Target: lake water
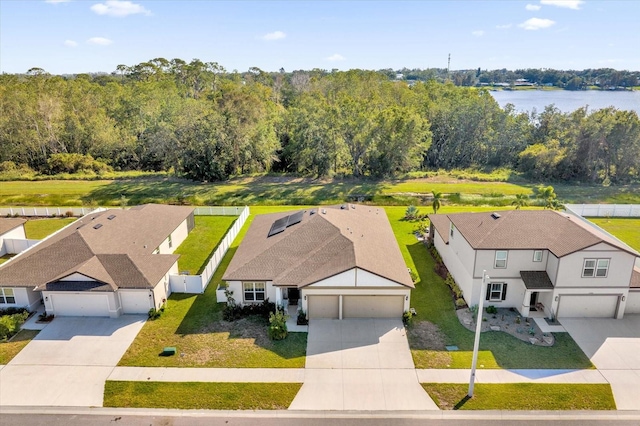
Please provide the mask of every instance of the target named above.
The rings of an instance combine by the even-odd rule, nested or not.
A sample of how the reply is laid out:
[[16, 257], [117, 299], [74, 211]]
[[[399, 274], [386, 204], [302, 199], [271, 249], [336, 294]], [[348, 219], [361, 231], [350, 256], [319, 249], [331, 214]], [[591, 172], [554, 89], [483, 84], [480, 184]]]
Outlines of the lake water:
[[513, 104], [518, 112], [530, 112], [534, 107], [539, 114], [548, 105], [553, 104], [563, 112], [571, 112], [581, 107], [588, 105], [589, 111], [604, 108], [611, 106], [621, 110], [633, 110], [640, 114], [640, 91], [577, 91], [555, 90], [549, 91], [535, 90], [519, 91], [494, 91], [490, 92], [502, 108], [509, 103]]

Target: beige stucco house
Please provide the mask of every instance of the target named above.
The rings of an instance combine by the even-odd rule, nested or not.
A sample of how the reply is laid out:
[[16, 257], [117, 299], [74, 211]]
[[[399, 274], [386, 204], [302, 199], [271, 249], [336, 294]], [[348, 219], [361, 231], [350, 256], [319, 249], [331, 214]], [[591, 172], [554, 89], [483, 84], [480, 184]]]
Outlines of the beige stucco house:
[[382, 208], [359, 205], [343, 205], [256, 216], [223, 277], [238, 303], [260, 303], [267, 298], [279, 305], [296, 304], [306, 312], [309, 318], [399, 317], [409, 309], [411, 290], [414, 286], [385, 212]]
[[16, 306], [35, 310], [43, 301], [47, 313], [59, 316], [96, 316], [115, 317], [129, 313], [146, 313], [151, 307], [159, 308], [170, 293], [169, 274], [178, 274], [177, 255], [172, 254], [194, 226], [193, 208], [149, 204], [125, 210], [105, 210], [87, 215], [76, 221], [0, 266], [0, 289], [4, 294], [11, 293], [13, 297], [0, 300], [0, 307]]
[[[450, 273], [462, 290], [469, 306], [476, 305], [482, 296], [488, 305], [516, 308], [523, 316], [566, 317], [599, 317], [622, 318], [624, 314], [640, 312], [640, 304], [636, 299], [640, 294], [635, 289], [640, 286], [640, 271], [633, 266], [640, 254], [625, 244], [581, 218], [551, 210], [533, 211], [512, 210], [499, 212], [443, 214], [430, 215], [431, 225], [430, 239], [437, 249]], [[484, 294], [480, 294], [483, 269], [490, 278]]]

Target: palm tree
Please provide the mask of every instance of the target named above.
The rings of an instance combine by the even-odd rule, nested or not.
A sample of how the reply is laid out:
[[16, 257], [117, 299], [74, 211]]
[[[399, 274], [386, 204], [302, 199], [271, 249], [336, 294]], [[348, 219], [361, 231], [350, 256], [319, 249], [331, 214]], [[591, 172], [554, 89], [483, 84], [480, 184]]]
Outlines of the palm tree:
[[528, 205], [528, 195], [524, 194], [516, 194], [515, 197], [516, 198], [512, 203], [515, 207], [515, 209], [520, 209], [520, 208]]
[[433, 195], [433, 199], [432, 206], [434, 213], [435, 215], [441, 206], [442, 193], [440, 192], [433, 191], [432, 193]]

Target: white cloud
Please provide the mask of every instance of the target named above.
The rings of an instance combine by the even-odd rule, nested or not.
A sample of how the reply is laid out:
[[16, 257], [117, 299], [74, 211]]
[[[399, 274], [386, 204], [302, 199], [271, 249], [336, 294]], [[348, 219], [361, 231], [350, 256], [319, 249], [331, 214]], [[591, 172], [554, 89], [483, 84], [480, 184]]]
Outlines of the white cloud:
[[528, 30], [537, 30], [541, 29], [548, 28], [555, 24], [555, 21], [548, 19], [535, 18], [531, 18], [526, 21], [518, 25], [521, 28]]
[[537, 11], [541, 9], [541, 5], [527, 4], [525, 7], [526, 10], [531, 11]]
[[100, 15], [105, 15], [115, 17], [123, 17], [134, 14], [141, 14], [150, 15], [151, 12], [140, 5], [129, 1], [113, 0], [108, 0], [103, 3], [94, 4], [90, 9], [94, 12]]
[[480, 37], [484, 35], [485, 32], [482, 30], [477, 30], [472, 32], [472, 35], [476, 37]]
[[346, 58], [341, 55], [336, 53], [326, 58], [326, 60], [333, 62], [342, 61], [346, 59]]
[[55, 4], [70, 2], [72, 0], [45, 0], [46, 3]]
[[541, 0], [540, 3], [544, 5], [549, 5], [563, 8], [567, 8], [576, 10], [580, 9], [580, 5], [585, 2], [582, 0]]
[[87, 43], [90, 44], [105, 46], [109, 45], [113, 43], [113, 41], [107, 38], [101, 37], [92, 37], [87, 40]]
[[286, 35], [285, 33], [281, 31], [273, 31], [275, 32], [268, 33], [264, 35], [260, 38], [264, 39], [262, 40], [271, 41], [283, 39], [287, 36]]
[[512, 27], [512, 25], [510, 22], [509, 24], [499, 25], [496, 26], [497, 29], [508, 29]]
[[65, 40], [64, 43], [65, 46], [71, 47], [75, 47], [79, 44], [76, 41], [72, 40]]

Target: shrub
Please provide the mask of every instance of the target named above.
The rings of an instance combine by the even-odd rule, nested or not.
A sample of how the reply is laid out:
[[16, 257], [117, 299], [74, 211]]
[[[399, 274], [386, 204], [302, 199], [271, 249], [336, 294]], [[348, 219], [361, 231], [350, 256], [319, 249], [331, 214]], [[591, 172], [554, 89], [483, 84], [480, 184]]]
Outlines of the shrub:
[[497, 308], [495, 306], [491, 305], [490, 305], [485, 308], [487, 309], [485, 309], [488, 314], [496, 314], [497, 312]]
[[307, 325], [308, 323], [308, 321], [306, 317], [306, 312], [301, 308], [299, 308], [297, 312], [297, 325]]
[[0, 309], [0, 317], [3, 316], [26, 313], [27, 313], [28, 316], [28, 311], [26, 308], [8, 307], [9, 308]]
[[456, 308], [462, 308], [467, 305], [466, 304], [465, 300], [461, 297], [455, 300], [455, 304]]
[[66, 211], [64, 215], [69, 218], [74, 217], [74, 215], [73, 211], [69, 210], [70, 211]]
[[418, 208], [414, 205], [409, 205], [405, 212], [405, 217], [404, 215], [405, 220], [414, 220], [418, 218], [420, 214]]
[[20, 330], [20, 326], [25, 322], [29, 315], [29, 314], [26, 310], [25, 312], [12, 314], [13, 315], [5, 315], [0, 318], [0, 340], [4, 340], [9, 338], [16, 334]]
[[148, 316], [150, 320], [155, 320], [161, 317], [165, 310], [165, 307], [163, 303], [160, 308], [156, 309], [155, 307], [150, 309], [148, 312]]
[[269, 320], [268, 335], [271, 340], [282, 340], [286, 338], [288, 333], [286, 324], [287, 316], [281, 310], [276, 310], [276, 312], [271, 312], [269, 315]]
[[47, 173], [50, 174], [69, 173], [88, 172], [93, 172], [98, 173], [111, 171], [113, 170], [110, 166], [103, 162], [95, 159], [90, 155], [85, 155], [77, 153], [60, 153], [58, 154], [52, 154], [47, 161]]
[[405, 311], [402, 318], [404, 325], [408, 327], [412, 325], [413, 319], [413, 314], [409, 311]]

